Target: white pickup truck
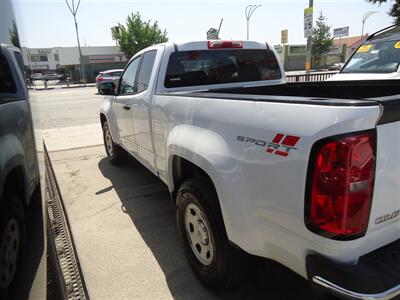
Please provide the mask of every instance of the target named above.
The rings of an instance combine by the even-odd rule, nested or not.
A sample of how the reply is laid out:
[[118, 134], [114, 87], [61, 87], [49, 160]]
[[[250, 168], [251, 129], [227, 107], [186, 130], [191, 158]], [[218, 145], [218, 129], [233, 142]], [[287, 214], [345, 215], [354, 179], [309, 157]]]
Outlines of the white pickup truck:
[[169, 188], [177, 213], [177, 224], [189, 262], [202, 282], [212, 288], [224, 288], [234, 283], [244, 273], [243, 252], [277, 261], [310, 281], [314, 287], [350, 299], [390, 299], [400, 295], [400, 95], [400, 84], [395, 80], [374, 81], [286, 83], [284, 72], [272, 47], [267, 44], [248, 41], [205, 41], [178, 44], [168, 43], [152, 46], [136, 54], [129, 62], [117, 86], [111, 82], [101, 109], [100, 115], [107, 155], [112, 163], [120, 163], [122, 154], [126, 151], [162, 180]]
[[328, 80], [369, 80], [400, 79], [400, 26], [395, 25], [383, 29], [369, 36], [365, 42], [357, 48], [357, 49], [338, 73], [329, 78]]

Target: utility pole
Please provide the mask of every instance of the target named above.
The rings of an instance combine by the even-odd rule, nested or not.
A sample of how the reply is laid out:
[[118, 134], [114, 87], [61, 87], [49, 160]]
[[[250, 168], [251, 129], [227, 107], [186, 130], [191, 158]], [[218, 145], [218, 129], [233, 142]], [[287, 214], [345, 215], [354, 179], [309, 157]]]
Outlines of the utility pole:
[[247, 22], [247, 40], [249, 40], [249, 21], [254, 12], [257, 8], [261, 7], [261, 5], [248, 5], [245, 10], [245, 14]]
[[[307, 45], [306, 64], [306, 74], [308, 75], [310, 74], [311, 66], [312, 47], [312, 35], [309, 35], [307, 38]], [[309, 0], [309, 8], [311, 8], [312, 10], [312, 12], [311, 12], [313, 15], [313, 0]], [[312, 27], [312, 22], [313, 18], [311, 18], [311, 29]]]
[[78, 26], [76, 19], [76, 14], [77, 14], [80, 3], [81, 0], [79, 0], [75, 8], [75, 0], [72, 0], [72, 5], [69, 4], [68, 0], [65, 0], [66, 3], [74, 19], [74, 23], [75, 27], [77, 40], [79, 55], [80, 68], [81, 76], [82, 81], [83, 80], [85, 86], [86, 84], [86, 79], [84, 67], [82, 59], [82, 52], [81, 50], [79, 37]]

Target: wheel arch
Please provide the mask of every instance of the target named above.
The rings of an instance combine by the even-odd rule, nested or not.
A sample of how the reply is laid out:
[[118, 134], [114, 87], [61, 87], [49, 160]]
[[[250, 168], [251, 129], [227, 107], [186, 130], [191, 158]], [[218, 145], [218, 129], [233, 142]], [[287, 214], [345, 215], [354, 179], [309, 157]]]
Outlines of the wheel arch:
[[103, 127], [104, 123], [107, 122], [114, 142], [115, 142], [120, 145], [120, 139], [119, 132], [117, 126], [117, 120], [115, 114], [113, 110], [113, 106], [112, 104], [114, 97], [105, 97], [101, 105], [99, 112], [99, 117], [101, 126]]
[[[0, 147], [2, 150], [2, 154], [0, 157], [0, 200], [1, 200], [5, 190], [10, 189], [14, 189], [15, 192], [22, 197], [24, 204], [28, 204], [30, 195], [29, 194], [29, 189], [27, 169], [25, 153], [24, 149], [18, 137], [8, 133], [0, 138]], [[14, 185], [16, 181], [18, 185]]]
[[100, 112], [100, 121], [102, 127], [106, 121], [107, 123], [107, 118], [105, 114], [102, 112]]
[[[118, 131], [115, 127], [117, 126], [112, 124], [113, 120], [114, 120], [115, 123], [115, 119], [108, 117], [106, 112], [102, 111], [100, 111], [100, 116], [99, 114], [100, 123], [103, 130], [103, 127], [106, 122], [107, 122], [109, 128], [113, 141], [119, 144], [120, 142]], [[111, 123], [110, 124], [110, 120], [111, 118]]]
[[[186, 124], [182, 124], [174, 127], [168, 134], [166, 145], [165, 155], [167, 164], [166, 169], [167, 173], [166, 180], [171, 193], [178, 189], [180, 175], [201, 173], [207, 176], [214, 186], [216, 190], [220, 203], [223, 198], [222, 191], [222, 186], [220, 183], [222, 179], [221, 175], [226, 167], [229, 167], [231, 160], [230, 150], [224, 138], [215, 131], [210, 130], [196, 126]], [[189, 172], [179, 173], [181, 166], [193, 169]], [[211, 150], [208, 145], [213, 145]]]
[[171, 163], [170, 164], [170, 170], [169, 174], [171, 174], [171, 184], [169, 184], [171, 195], [172, 193], [172, 199], [175, 205], [176, 199], [176, 195], [177, 191], [182, 183], [191, 178], [198, 176], [206, 177], [215, 188], [215, 186], [209, 174], [205, 171], [199, 166], [185, 158], [179, 155], [173, 155], [170, 159]]

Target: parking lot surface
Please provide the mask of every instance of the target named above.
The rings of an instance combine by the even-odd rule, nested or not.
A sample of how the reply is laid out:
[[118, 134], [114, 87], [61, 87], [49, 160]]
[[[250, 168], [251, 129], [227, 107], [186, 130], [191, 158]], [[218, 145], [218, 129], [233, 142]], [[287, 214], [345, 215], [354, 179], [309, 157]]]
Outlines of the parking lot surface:
[[307, 282], [295, 274], [275, 264], [254, 257], [250, 262], [248, 278], [234, 289], [218, 293], [214, 293], [204, 288], [191, 270], [184, 255], [176, 229], [175, 212], [166, 187], [160, 180], [133, 159], [129, 159], [120, 167], [113, 166], [107, 160], [102, 142], [101, 128], [99, 124], [98, 112], [103, 96], [95, 95], [95, 88], [78, 88], [69, 90], [35, 91], [33, 99], [41, 107], [41, 121], [45, 129], [43, 134], [57, 178], [70, 224], [73, 237], [89, 293], [92, 299], [300, 299], [313, 299]]

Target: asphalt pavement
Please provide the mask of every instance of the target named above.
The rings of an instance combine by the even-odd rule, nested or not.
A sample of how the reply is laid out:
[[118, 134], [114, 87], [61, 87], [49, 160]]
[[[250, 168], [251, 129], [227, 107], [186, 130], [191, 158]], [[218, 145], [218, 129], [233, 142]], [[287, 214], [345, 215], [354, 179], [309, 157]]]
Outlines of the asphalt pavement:
[[39, 105], [40, 119], [41, 128], [45, 130], [48, 129], [57, 129], [66, 127], [79, 126], [91, 124], [97, 124], [99, 120], [99, 108], [103, 98], [103, 96], [96, 94], [96, 89], [93, 87], [88, 87], [84, 88], [57, 89], [39, 90], [29, 90], [31, 101]]
[[257, 258], [251, 260], [247, 280], [232, 290], [216, 293], [207, 290], [196, 278], [187, 262], [177, 233], [174, 208], [171, 204], [167, 188], [159, 179], [133, 159], [128, 159], [123, 166], [117, 167], [110, 164], [106, 158], [103, 145], [98, 111], [104, 96], [97, 95], [94, 87], [70, 89], [31, 91], [31, 101], [40, 108], [40, 121], [43, 126], [43, 136], [47, 146], [61, 192], [84, 276], [91, 299], [265, 299], [313, 299], [308, 283], [304, 279], [283, 267], [265, 260]]

